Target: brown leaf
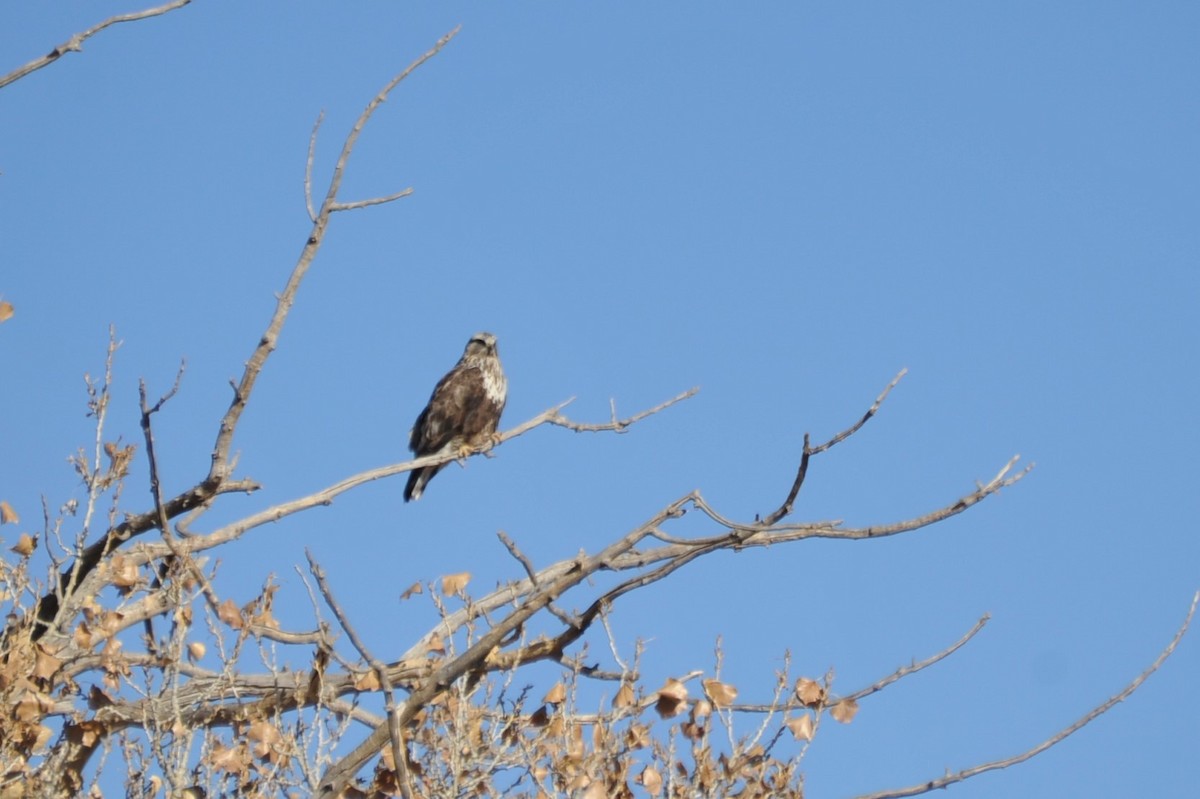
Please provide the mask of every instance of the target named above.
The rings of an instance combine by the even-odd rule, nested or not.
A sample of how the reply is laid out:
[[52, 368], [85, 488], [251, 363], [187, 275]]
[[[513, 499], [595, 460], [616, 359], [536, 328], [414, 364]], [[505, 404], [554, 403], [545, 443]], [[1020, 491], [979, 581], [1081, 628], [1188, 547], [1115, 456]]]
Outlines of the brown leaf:
[[461, 572], [453, 574], [446, 575], [441, 578], [441, 589], [444, 596], [448, 596], [461, 595], [471, 578], [470, 572]]
[[844, 699], [834, 704], [829, 710], [830, 714], [836, 721], [846, 724], [850, 723], [858, 712], [858, 703], [852, 699]]
[[41, 692], [27, 691], [24, 695], [16, 704], [13, 714], [18, 721], [29, 723], [38, 720], [46, 713], [54, 708], [54, 703], [51, 697]]
[[250, 761], [248, 753], [242, 746], [227, 746], [218, 742], [213, 745], [206, 758], [209, 765], [217, 770], [235, 773], [243, 773], [248, 769]]
[[206, 645], [202, 642], [190, 642], [187, 649], [188, 658], [190, 662], [194, 663], [202, 659], [206, 652]]
[[805, 714], [792, 718], [786, 721], [787, 726], [797, 740], [811, 741], [815, 733], [815, 730], [812, 718], [809, 714]]
[[598, 780], [591, 783], [582, 794], [582, 799], [607, 799], [607, 793], [603, 781]]
[[686, 686], [677, 680], [669, 678], [664, 685], [657, 693], [655, 708], [662, 719], [671, 718], [682, 712], [686, 707], [688, 692]]
[[806, 707], [816, 707], [822, 704], [825, 699], [825, 690], [821, 683], [809, 678], [802, 677], [797, 680], [795, 687], [795, 695]]
[[95, 710], [110, 706], [114, 704], [114, 700], [101, 689], [94, 684], [89, 691], [87, 703], [89, 708]]
[[244, 622], [240, 611], [232, 599], [227, 599], [218, 607], [218, 619], [224, 623], [232, 629], [239, 630], [243, 628]]
[[27, 557], [33, 553], [36, 548], [36, 540], [27, 533], [22, 533], [19, 537], [17, 544], [11, 547], [11, 551], [23, 557]]
[[411, 596], [423, 593], [423, 587], [421, 582], [417, 581], [407, 588], [400, 596], [400, 601], [408, 600]]
[[115, 610], [110, 610], [105, 612], [101, 618], [98, 626], [100, 631], [106, 636], [112, 636], [121, 629], [123, 621], [125, 617], [123, 613]]
[[277, 727], [263, 719], [252, 724], [247, 732], [247, 737], [252, 743], [251, 749], [254, 756], [264, 760], [272, 753], [272, 748], [282, 741], [282, 736]]
[[19, 516], [12, 508], [10, 504], [6, 501], [0, 500], [0, 524], [14, 523], [19, 523]]
[[35, 666], [33, 672], [33, 676], [40, 679], [48, 681], [59, 669], [63, 661], [53, 655], [42, 645], [38, 644], [36, 648], [36, 653]]
[[546, 694], [543, 699], [543, 703], [552, 704], [561, 704], [566, 696], [566, 689], [561, 681], [555, 684]]
[[709, 700], [718, 708], [727, 707], [732, 704], [738, 694], [737, 689], [733, 686], [719, 681], [715, 679], [707, 679], [702, 682], [704, 691]]
[[14, 308], [12, 304], [4, 300], [0, 300], [0, 323], [3, 323], [12, 317], [14, 313]]
[[648, 725], [634, 723], [626, 730], [625, 741], [626, 745], [631, 749], [641, 749], [650, 746], [652, 741]]
[[656, 796], [661, 792], [662, 786], [662, 778], [659, 772], [652, 766], [646, 766], [638, 777], [637, 780], [650, 795]]
[[75, 645], [84, 650], [90, 649], [94, 641], [94, 638], [87, 623], [81, 622], [75, 629], [73, 635], [73, 641]]
[[548, 722], [548, 712], [547, 707], [543, 705], [529, 717], [528, 722], [532, 727], [544, 727]]
[[354, 684], [357, 689], [365, 691], [378, 691], [382, 687], [377, 673], [373, 668], [363, 673], [356, 679]]
[[116, 587], [127, 589], [137, 585], [139, 578], [138, 566], [133, 560], [122, 555], [115, 555], [109, 565], [110, 582]]
[[635, 693], [631, 684], [626, 682], [621, 685], [613, 701], [613, 708], [623, 708], [633, 705], [635, 701]]
[[99, 740], [106, 728], [103, 723], [93, 720], [85, 720], [75, 724], [67, 725], [66, 730], [67, 738], [72, 742], [90, 748]]

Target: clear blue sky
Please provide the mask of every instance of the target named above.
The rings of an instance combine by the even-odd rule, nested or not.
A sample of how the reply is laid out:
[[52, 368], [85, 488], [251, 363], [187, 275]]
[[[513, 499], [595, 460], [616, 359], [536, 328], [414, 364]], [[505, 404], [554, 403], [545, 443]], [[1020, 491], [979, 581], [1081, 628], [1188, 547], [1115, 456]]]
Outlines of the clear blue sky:
[[[694, 487], [734, 518], [769, 512], [787, 493], [805, 430], [822, 440], [856, 419], [902, 366], [911, 371], [877, 417], [854, 439], [814, 462], [795, 517], [867, 524], [922, 514], [969, 490], [1017, 453], [1038, 466], [1022, 484], [937, 528], [874, 543], [813, 542], [703, 560], [617, 609], [617, 635], [647, 638], [646, 682], [710, 665], [714, 636], [725, 635], [727, 677], [746, 699], [766, 699], [783, 650], [791, 649], [797, 674], [837, 669], [837, 688], [849, 692], [948, 645], [988, 611], [993, 622], [963, 653], [868, 700], [852, 726], [825, 725], [806, 760], [810, 796], [832, 798], [912, 783], [1030, 747], [1127, 684], [1170, 639], [1200, 581], [1197, 395], [1200, 292], [1200, 6], [1182, 2], [567, 3], [198, 3], [168, 16], [106, 30], [74, 54], [0, 92], [0, 292], [17, 310], [0, 329], [0, 494], [36, 527], [43, 493], [54, 508], [79, 491], [65, 457], [90, 439], [81, 375], [100, 371], [109, 323], [121, 339], [112, 430], [138, 443], [136, 379], [166, 391], [182, 356], [189, 363], [182, 390], [158, 421], [167, 490], [184, 488], [205, 472], [218, 418], [309, 230], [301, 190], [307, 137], [322, 108], [318, 186], [356, 114], [385, 81], [458, 23], [463, 33], [394, 95], [364, 133], [344, 184], [344, 200], [415, 188], [400, 204], [337, 216], [241, 427], [241, 470], [267, 485], [259, 497], [232, 500], [230, 514], [309, 492], [358, 470], [405, 459], [406, 433], [434, 384], [477, 328], [497, 333], [511, 387], [506, 422], [513, 425], [572, 395], [581, 421], [637, 410], [698, 384], [698, 397], [617, 437], [540, 430], [437, 477], [420, 503], [401, 505], [401, 479], [371, 485], [330, 507], [250, 535], [226, 552], [221, 589], [244, 602], [272, 569], [299, 624], [309, 604], [292, 568], [311, 546], [379, 654], [399, 653], [429, 621], [425, 605], [398, 606], [397, 593], [414, 581], [467, 570], [481, 590], [521, 572], [493, 537], [503, 528], [541, 565], [603, 545]], [[1195, 796], [1200, 784], [1200, 629], [1136, 696], [1036, 761], [952, 788], [957, 797]], [[91, 1], [0, 6], [0, 71], [8, 71], [107, 15], [142, 5]], [[147, 507], [145, 477], [127, 491], [130, 510]]]

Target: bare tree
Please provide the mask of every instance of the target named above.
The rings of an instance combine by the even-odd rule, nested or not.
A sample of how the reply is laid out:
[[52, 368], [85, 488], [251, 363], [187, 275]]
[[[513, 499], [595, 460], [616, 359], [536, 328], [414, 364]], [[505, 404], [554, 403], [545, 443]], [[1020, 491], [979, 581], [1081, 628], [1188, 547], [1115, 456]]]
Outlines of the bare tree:
[[[358, 137], [391, 92], [455, 37], [455, 29], [385, 84], [360, 115], [343, 143], [323, 198], [312, 193], [313, 160], [321, 119], [311, 133], [304, 188], [312, 228], [216, 427], [209, 469], [184, 491], [169, 497], [162, 490], [153, 420], [181, 388], [182, 364], [173, 386], [156, 399], [140, 384], [141, 447], [149, 468], [152, 506], [127, 513], [124, 495], [137, 446], [120, 444], [107, 430], [112, 370], [119, 342], [111, 335], [102, 379], [87, 384], [96, 437], [71, 460], [86, 489], [83, 499], [54, 514], [46, 502], [41, 534], [22, 534], [0, 567], [0, 595], [8, 614], [0, 650], [0, 796], [100, 794], [104, 774], [119, 774], [131, 796], [286, 795], [291, 791], [317, 796], [633, 796], [802, 796], [804, 754], [826, 719], [849, 724], [863, 700], [954, 653], [984, 628], [986, 616], [946, 649], [856, 690], [835, 692], [832, 675], [792, 675], [786, 665], [756, 701], [739, 700], [739, 689], [722, 679], [719, 647], [710, 669], [692, 668], [662, 685], [645, 685], [639, 670], [640, 647], [616, 641], [607, 621], [627, 596], [712, 553], [797, 543], [808, 538], [872, 539], [912, 532], [962, 513], [1029, 474], [1012, 458], [989, 480], [921, 516], [868, 527], [790, 519], [812, 460], [861, 430], [904, 376], [902, 370], [853, 424], [817, 445], [805, 434], [795, 475], [780, 505], [752, 521], [730, 519], [694, 491], [672, 501], [600, 550], [539, 567], [502, 531], [498, 541], [512, 557], [513, 579], [483, 596], [468, 595], [469, 574], [449, 575], [408, 589], [404, 601], [427, 591], [439, 621], [401, 652], [371, 652], [337, 598], [337, 590], [312, 555], [302, 572], [314, 610], [311, 629], [285, 629], [272, 614], [277, 585], [267, 577], [254, 600], [240, 606], [227, 596], [212, 555], [260, 527], [323, 505], [360, 485], [450, 460], [451, 456], [424, 457], [354, 474], [312, 493], [265, 507], [214, 529], [201, 530], [206, 514], [230, 494], [255, 494], [257, 482], [239, 474], [232, 446], [242, 418], [335, 214], [393, 202], [411, 190], [358, 200], [341, 200], [340, 189]], [[864, 798], [914, 796], [1027, 760], [1064, 739], [1128, 696], [1171, 655], [1192, 620], [1196, 598], [1175, 636], [1143, 674], [1082, 718], [1019, 754]], [[498, 447], [539, 426], [617, 433], [694, 395], [693, 388], [633, 416], [586, 424], [567, 417], [562, 402], [498, 435]], [[165, 13], [187, 3], [182, 1], [106, 21], [3, 79], [0, 86], [29, 74], [109, 25]], [[578, 688], [586, 681], [608, 681], [614, 697], [597, 707], [583, 707]], [[535, 694], [524, 673], [539, 661], [556, 664], [559, 678]], [[677, 533], [676, 522], [688, 512], [708, 529], [701, 535]], [[39, 544], [49, 557], [49, 577], [38, 582], [34, 556]], [[20, 523], [11, 506], [0, 501], [0, 522]], [[611, 667], [601, 667], [592, 650], [607, 651]], [[12, 306], [0, 302], [0, 323], [12, 315]], [[668, 730], [651, 729], [654, 718], [669, 720]], [[286, 653], [307, 666], [290, 670]]]

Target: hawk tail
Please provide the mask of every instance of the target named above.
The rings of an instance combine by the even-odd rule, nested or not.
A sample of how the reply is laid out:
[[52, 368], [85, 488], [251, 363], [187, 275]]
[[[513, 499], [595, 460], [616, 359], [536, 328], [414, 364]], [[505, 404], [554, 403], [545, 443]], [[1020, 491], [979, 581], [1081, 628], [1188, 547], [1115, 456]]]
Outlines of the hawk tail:
[[426, 485], [438, 470], [437, 467], [425, 467], [414, 470], [410, 474], [404, 492], [404, 501], [406, 502], [418, 500], [421, 496]]

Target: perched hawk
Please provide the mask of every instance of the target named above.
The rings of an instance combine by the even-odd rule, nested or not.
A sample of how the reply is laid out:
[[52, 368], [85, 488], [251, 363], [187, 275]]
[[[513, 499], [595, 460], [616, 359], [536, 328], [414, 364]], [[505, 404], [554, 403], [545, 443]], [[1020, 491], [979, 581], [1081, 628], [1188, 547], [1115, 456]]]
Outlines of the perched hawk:
[[[409, 447], [417, 457], [453, 452], [462, 455], [487, 444], [495, 433], [506, 401], [507, 383], [498, 355], [496, 337], [490, 333], [480, 332], [471, 337], [460, 360], [436, 385], [428, 404], [418, 417], [410, 434]], [[403, 495], [406, 502], [419, 499], [427, 483], [445, 464], [422, 467], [411, 472]]]

